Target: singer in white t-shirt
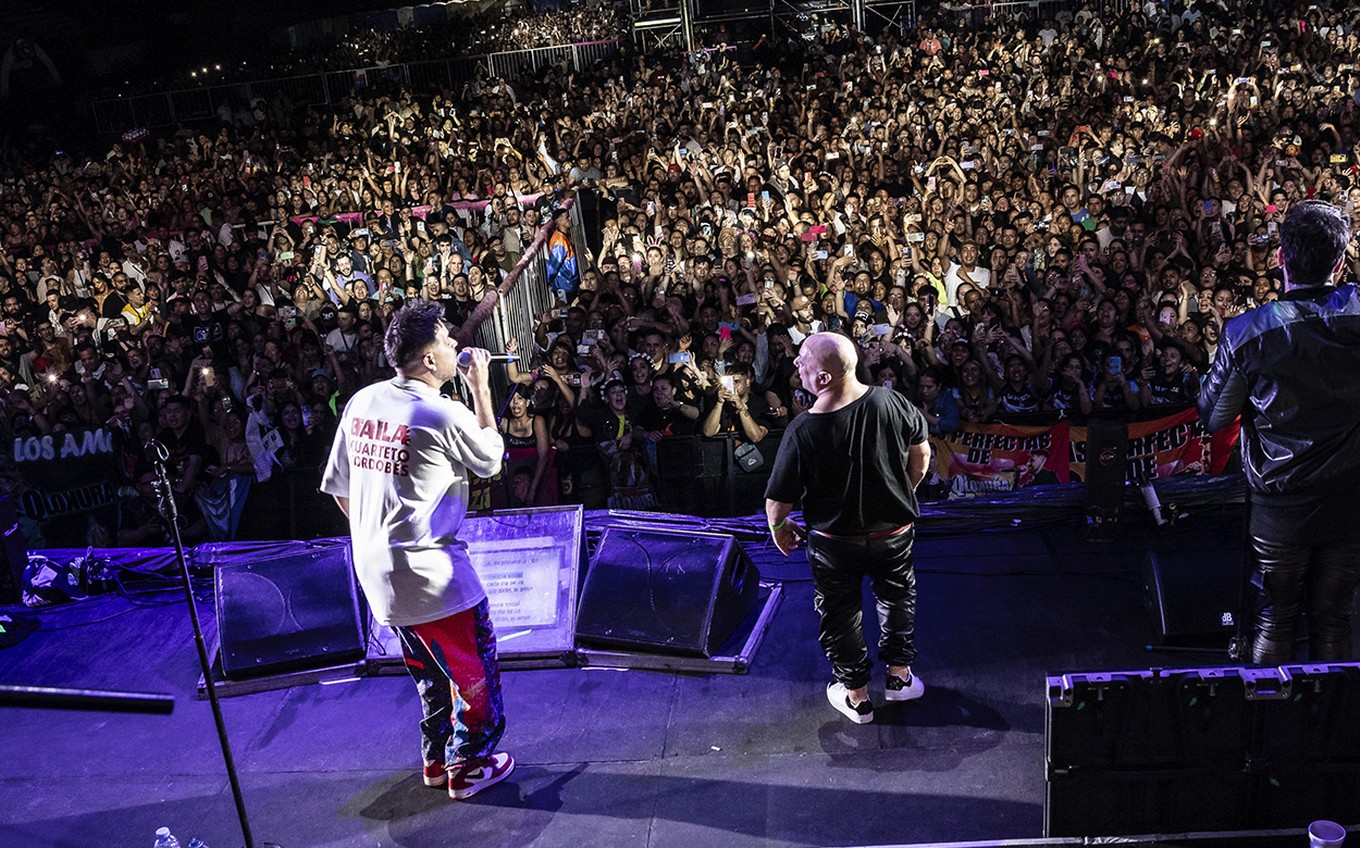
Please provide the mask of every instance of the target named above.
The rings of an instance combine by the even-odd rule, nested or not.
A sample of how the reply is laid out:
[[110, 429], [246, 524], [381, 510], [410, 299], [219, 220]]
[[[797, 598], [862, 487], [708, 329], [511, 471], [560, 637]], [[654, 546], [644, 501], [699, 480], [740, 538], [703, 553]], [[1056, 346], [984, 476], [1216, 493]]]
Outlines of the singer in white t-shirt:
[[[361, 389], [346, 405], [322, 482], [322, 490], [332, 495], [350, 520], [355, 571], [376, 620], [396, 629], [423, 705], [422, 740], [425, 785], [446, 787], [460, 801], [505, 778], [515, 766], [511, 755], [494, 751], [505, 728], [496, 644], [485, 593], [458, 533], [467, 510], [470, 475], [491, 477], [500, 469], [505, 444], [495, 424], [487, 371], [490, 355], [482, 349], [469, 349], [463, 365], [437, 302], [413, 301], [394, 313], [384, 339], [386, 358], [398, 368], [396, 377]], [[439, 387], [459, 374], [472, 392], [473, 410], [442, 395]]]

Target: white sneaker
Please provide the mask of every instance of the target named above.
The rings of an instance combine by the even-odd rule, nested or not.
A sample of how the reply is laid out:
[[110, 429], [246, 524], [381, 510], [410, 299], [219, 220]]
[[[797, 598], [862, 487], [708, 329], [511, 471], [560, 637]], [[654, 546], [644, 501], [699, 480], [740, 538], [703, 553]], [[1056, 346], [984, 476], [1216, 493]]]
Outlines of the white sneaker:
[[515, 766], [515, 761], [508, 753], [498, 752], [490, 756], [467, 761], [453, 766], [450, 770], [448, 781], [448, 793], [454, 800], [464, 800], [501, 781], [511, 773]]
[[911, 674], [908, 679], [904, 679], [889, 671], [886, 679], [885, 692], [885, 699], [889, 701], [907, 701], [921, 698], [925, 691], [924, 685], [918, 675]]
[[852, 721], [858, 724], [867, 724], [873, 720], [873, 706], [871, 700], [867, 699], [857, 704], [851, 704], [848, 691], [844, 684], [834, 681], [827, 686], [827, 698], [832, 706]]

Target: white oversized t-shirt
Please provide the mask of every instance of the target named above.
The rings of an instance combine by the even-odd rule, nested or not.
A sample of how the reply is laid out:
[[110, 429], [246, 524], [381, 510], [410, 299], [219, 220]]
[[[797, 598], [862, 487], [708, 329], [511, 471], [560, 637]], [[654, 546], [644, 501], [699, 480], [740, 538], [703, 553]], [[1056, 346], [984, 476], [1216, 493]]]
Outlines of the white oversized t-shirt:
[[322, 481], [321, 491], [349, 499], [354, 568], [376, 620], [384, 624], [407, 626], [433, 621], [476, 606], [486, 595], [457, 534], [467, 511], [470, 473], [489, 478], [499, 470], [505, 448], [501, 434], [494, 428], [480, 428], [472, 410], [443, 396], [424, 383], [399, 377], [363, 388], [347, 403]]
[[969, 282], [985, 291], [990, 287], [991, 277], [990, 269], [980, 266], [975, 266], [973, 271], [964, 278], [962, 266], [951, 261], [944, 277], [944, 283], [946, 290], [946, 305], [951, 306], [962, 305], [957, 302], [957, 290], [965, 282]]

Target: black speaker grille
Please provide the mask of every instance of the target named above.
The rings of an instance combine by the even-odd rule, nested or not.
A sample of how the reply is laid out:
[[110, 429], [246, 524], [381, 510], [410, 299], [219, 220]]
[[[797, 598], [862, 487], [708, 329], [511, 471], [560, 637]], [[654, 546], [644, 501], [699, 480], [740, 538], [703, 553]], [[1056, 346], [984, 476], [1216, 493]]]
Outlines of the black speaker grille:
[[217, 610], [223, 674], [232, 679], [333, 664], [362, 658], [366, 654], [362, 621], [347, 547], [337, 547], [249, 562], [224, 564], [217, 569]]
[[577, 619], [577, 635], [584, 641], [707, 656], [726, 638], [754, 604], [758, 576], [731, 535], [613, 527], [605, 531], [589, 571]]

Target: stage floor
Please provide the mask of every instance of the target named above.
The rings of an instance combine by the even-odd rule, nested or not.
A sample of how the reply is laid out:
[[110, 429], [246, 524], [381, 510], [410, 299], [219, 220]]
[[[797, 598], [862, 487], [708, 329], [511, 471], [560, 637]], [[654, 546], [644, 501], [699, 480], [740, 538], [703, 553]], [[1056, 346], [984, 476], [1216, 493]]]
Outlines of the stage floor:
[[[765, 573], [784, 582], [786, 598], [746, 676], [579, 669], [506, 672], [508, 729], [501, 746], [515, 755], [519, 767], [508, 781], [463, 804], [421, 784], [414, 687], [402, 676], [309, 686], [224, 699], [223, 706], [257, 845], [320, 846], [675, 846], [875, 845], [1033, 837], [1043, 834], [1045, 674], [1055, 672], [1227, 664], [1227, 657], [1146, 653], [1155, 632], [1142, 600], [1141, 564], [1149, 548], [1204, 550], [1241, 544], [1240, 515], [1230, 510], [1200, 514], [1164, 536], [1135, 523], [1119, 542], [1085, 543], [1078, 524], [918, 540], [918, 672], [928, 686], [925, 699], [878, 709], [873, 725], [853, 726], [825, 703], [829, 666], [817, 646], [811, 587], [802, 558]], [[156, 827], [170, 826], [184, 844], [195, 834], [215, 848], [242, 844], [208, 704], [193, 697], [199, 671], [184, 603], [139, 607], [113, 597], [42, 614], [43, 629], [0, 655], [0, 682], [175, 693], [174, 715], [164, 717], [9, 709], [0, 724], [0, 841], [5, 847], [151, 845]], [[199, 607], [211, 630], [212, 608]]]

